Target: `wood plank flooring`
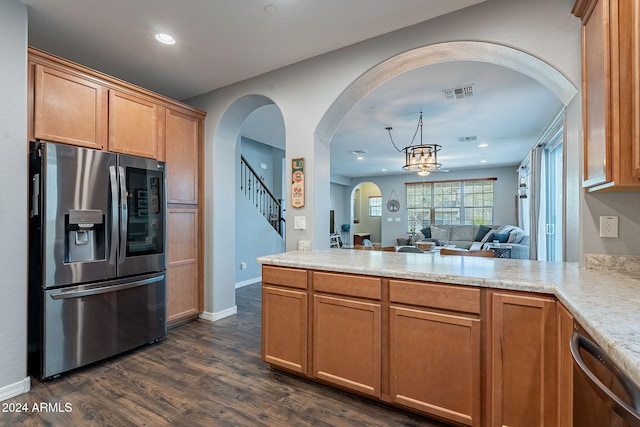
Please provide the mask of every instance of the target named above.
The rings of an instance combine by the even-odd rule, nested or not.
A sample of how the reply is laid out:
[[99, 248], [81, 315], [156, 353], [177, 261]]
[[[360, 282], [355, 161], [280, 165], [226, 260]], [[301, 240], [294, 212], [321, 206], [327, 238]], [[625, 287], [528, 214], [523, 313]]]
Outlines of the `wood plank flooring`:
[[[66, 426], [203, 426], [418, 426], [433, 427], [444, 426], [421, 417], [317, 384], [272, 369], [261, 360], [261, 286], [257, 284], [237, 290], [238, 314], [216, 322], [196, 321], [171, 329], [167, 337], [158, 343], [61, 376], [55, 380], [43, 383], [33, 380], [31, 392], [0, 403], [0, 418], [0, 426]], [[26, 406], [28, 412], [17, 412], [17, 408]]]

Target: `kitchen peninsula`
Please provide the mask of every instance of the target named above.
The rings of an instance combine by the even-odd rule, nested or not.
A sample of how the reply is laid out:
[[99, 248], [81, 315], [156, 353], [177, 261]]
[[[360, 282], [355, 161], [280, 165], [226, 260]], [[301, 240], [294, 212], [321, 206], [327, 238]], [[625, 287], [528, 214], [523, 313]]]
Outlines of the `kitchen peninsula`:
[[560, 421], [570, 412], [572, 363], [568, 345], [575, 323], [584, 329], [636, 383], [640, 383], [640, 341], [637, 335], [640, 275], [581, 269], [569, 264], [532, 261], [332, 249], [306, 252], [291, 252], [257, 258], [263, 265], [263, 359], [273, 366], [319, 382], [354, 392], [438, 419], [461, 425], [565, 425]]

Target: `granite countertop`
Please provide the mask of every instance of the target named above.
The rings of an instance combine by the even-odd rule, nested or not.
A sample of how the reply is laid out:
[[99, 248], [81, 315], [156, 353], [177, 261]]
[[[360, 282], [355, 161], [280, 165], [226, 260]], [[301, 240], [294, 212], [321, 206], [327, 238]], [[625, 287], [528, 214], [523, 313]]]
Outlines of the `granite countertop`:
[[437, 254], [424, 254], [331, 249], [311, 251], [296, 251], [261, 257], [256, 260], [263, 264], [417, 280], [501, 289], [515, 290], [553, 294], [567, 307], [574, 317], [594, 339], [635, 382], [640, 385], [640, 273], [632, 271], [622, 273], [604, 270], [586, 270], [570, 264], [522, 260], [445, 256]]

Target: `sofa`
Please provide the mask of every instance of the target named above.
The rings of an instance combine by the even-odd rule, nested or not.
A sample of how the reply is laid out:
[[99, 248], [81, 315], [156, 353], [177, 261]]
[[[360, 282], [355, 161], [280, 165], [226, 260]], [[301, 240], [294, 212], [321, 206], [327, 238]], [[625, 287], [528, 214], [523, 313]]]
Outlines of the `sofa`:
[[518, 227], [510, 225], [497, 226], [493, 225], [434, 225], [423, 228], [420, 233], [416, 236], [415, 240], [419, 241], [423, 240], [436, 242], [443, 246], [448, 245], [452, 245], [458, 248], [478, 250], [484, 249], [486, 244], [496, 240], [511, 246], [511, 258], [518, 259], [529, 259], [529, 237], [523, 230]]

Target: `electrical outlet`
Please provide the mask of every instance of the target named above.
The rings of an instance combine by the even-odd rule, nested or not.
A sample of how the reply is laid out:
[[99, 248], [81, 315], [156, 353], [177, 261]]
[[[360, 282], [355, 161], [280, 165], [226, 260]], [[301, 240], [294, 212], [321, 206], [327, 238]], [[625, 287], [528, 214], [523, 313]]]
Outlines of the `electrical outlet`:
[[618, 238], [618, 216], [600, 216], [600, 237], [611, 238]]

